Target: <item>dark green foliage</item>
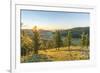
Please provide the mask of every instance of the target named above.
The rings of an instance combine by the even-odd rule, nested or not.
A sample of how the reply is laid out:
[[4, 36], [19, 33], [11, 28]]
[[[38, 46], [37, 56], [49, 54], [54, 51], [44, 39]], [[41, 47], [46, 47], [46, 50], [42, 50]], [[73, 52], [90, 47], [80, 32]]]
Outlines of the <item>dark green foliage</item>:
[[63, 30], [60, 31], [61, 36], [66, 37], [67, 33], [70, 31], [72, 35], [72, 38], [80, 38], [82, 33], [83, 32], [84, 32], [89, 35], [89, 27], [75, 27], [75, 28]]
[[82, 49], [85, 45], [85, 38], [86, 40], [85, 32], [83, 32], [81, 36], [81, 43]]
[[48, 40], [46, 43], [47, 50], [48, 49], [54, 48], [54, 42], [52, 40]]
[[67, 45], [70, 50], [70, 48], [72, 39], [72, 35], [70, 31], [69, 30], [67, 37]]
[[56, 31], [54, 35], [54, 38], [55, 46], [57, 49], [58, 51], [59, 49], [62, 45], [62, 43], [61, 36], [59, 31]]
[[68, 31], [68, 33], [65, 39], [65, 41], [66, 45], [64, 46], [67, 46], [69, 50], [70, 59], [71, 57], [72, 59], [72, 55], [70, 50], [71, 50], [70, 46], [72, 45], [72, 36], [71, 31]]
[[63, 44], [64, 47], [68, 46], [67, 41], [67, 35], [64, 39]]
[[31, 50], [32, 52], [32, 49], [33, 47], [31, 38], [24, 32], [22, 32], [21, 37], [21, 55], [23, 56], [28, 55]]
[[25, 56], [27, 52], [25, 48], [21, 47], [21, 56]]
[[89, 35], [87, 33], [86, 35], [84, 31], [81, 36], [81, 44], [82, 48], [86, 46], [88, 49], [89, 43]]
[[40, 49], [42, 49], [46, 51], [47, 47], [47, 40], [42, 39], [40, 43]]
[[85, 38], [85, 45], [88, 49], [89, 43], [89, 35], [87, 33], [85, 36], [86, 40]]
[[[77, 27], [75, 28], [69, 29], [72, 33], [72, 37], [75, 38], [80, 38], [82, 33], [84, 32], [85, 33], [89, 34], [89, 27]], [[67, 29], [67, 31], [68, 31], [68, 30]]]
[[40, 38], [39, 33], [36, 26], [33, 28], [33, 35], [34, 33], [33, 38], [33, 42], [34, 50], [34, 54], [38, 54], [38, 51], [40, 47]]

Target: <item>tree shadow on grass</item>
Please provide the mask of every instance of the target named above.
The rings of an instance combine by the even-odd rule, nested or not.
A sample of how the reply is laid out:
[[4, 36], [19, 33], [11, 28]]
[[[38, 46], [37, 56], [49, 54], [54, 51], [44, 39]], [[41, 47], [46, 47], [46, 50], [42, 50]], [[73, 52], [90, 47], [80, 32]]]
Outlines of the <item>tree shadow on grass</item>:
[[52, 61], [49, 57], [49, 56], [42, 54], [34, 54], [31, 58], [31, 60], [30, 58], [27, 62], [26, 60], [27, 63], [34, 62], [47, 62]]

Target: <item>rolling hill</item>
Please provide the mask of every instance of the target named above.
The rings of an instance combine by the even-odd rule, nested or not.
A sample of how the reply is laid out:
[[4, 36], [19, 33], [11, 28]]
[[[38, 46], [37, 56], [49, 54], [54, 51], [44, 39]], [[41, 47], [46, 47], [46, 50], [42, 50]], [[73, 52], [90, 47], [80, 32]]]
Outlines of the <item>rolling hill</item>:
[[[75, 27], [77, 28], [73, 28], [64, 30], [59, 30], [61, 34], [62, 37], [65, 37], [67, 35], [68, 31], [71, 31], [72, 33], [72, 37], [75, 38], [80, 38], [83, 31], [84, 32], [87, 34], [89, 34], [89, 27]], [[39, 30], [40, 36], [41, 37], [46, 39], [50, 39], [51, 37], [54, 33], [54, 31], [46, 30], [41, 29]], [[35, 34], [32, 32], [32, 29], [21, 29], [21, 32], [23, 32], [27, 34], [31, 37]]]

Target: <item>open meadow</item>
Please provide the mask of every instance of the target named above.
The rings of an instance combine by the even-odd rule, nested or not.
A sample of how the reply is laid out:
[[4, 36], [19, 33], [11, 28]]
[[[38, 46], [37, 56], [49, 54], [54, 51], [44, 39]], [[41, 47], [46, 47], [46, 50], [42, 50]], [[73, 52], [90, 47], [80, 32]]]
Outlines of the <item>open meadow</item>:
[[58, 61], [65, 61], [80, 60], [88, 60], [89, 58], [89, 49], [86, 48], [82, 49], [78, 46], [71, 46], [71, 47], [70, 51], [68, 48], [64, 47], [63, 47], [58, 50], [55, 49], [57, 48], [52, 49], [44, 50], [46, 51], [42, 50], [39, 50], [39, 52], [36, 56], [36, 54], [32, 54], [31, 52], [31, 54], [27, 56], [22, 56], [21, 59], [22, 64], [24, 62], [28, 63], [26, 62], [30, 63], [28, 62], [43, 62]]

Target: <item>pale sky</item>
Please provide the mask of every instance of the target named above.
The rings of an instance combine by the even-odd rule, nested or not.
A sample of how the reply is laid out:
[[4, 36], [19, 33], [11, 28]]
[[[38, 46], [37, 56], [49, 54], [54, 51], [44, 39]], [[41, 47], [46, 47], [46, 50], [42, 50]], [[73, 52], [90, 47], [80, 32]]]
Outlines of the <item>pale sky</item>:
[[77, 27], [85, 27], [89, 26], [90, 22], [89, 24], [89, 13], [84, 13], [76, 12], [78, 13], [74, 12], [62, 12], [58, 11], [60, 12], [52, 11], [43, 11], [29, 10], [21, 10], [21, 23], [23, 23], [22, 27], [21, 25], [22, 29], [31, 29], [34, 27], [32, 26], [37, 26], [37, 28], [42, 29], [50, 30], [61, 29], [67, 29]]

